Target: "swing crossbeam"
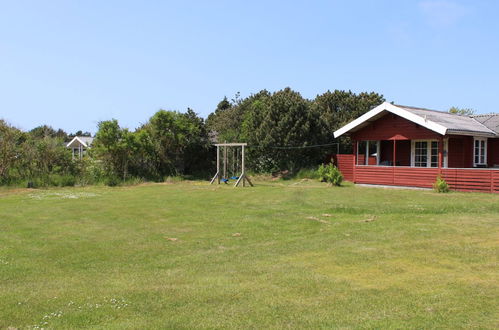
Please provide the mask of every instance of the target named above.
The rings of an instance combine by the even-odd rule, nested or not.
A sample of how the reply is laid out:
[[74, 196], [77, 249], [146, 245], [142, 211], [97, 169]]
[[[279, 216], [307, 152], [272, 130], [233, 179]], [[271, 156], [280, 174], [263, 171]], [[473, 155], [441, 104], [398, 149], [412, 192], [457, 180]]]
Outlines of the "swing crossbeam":
[[[221, 143], [215, 145], [217, 149], [217, 171], [213, 178], [211, 179], [210, 184], [213, 184], [216, 180], [219, 185], [222, 181], [227, 184], [229, 180], [227, 173], [228, 156], [227, 154], [228, 148], [232, 147], [241, 148], [241, 174], [237, 177], [235, 173], [236, 164], [234, 162], [236, 157], [233, 153], [233, 164], [232, 169], [233, 175], [229, 178], [232, 180], [237, 180], [233, 187], [239, 186], [242, 182], [244, 188], [246, 181], [250, 186], [254, 186], [248, 177], [245, 172], [245, 147], [248, 145], [245, 143]], [[223, 169], [220, 165], [221, 160], [220, 153], [222, 147], [223, 149], [223, 157], [222, 161]], [[237, 158], [239, 159], [239, 151], [237, 148]]]

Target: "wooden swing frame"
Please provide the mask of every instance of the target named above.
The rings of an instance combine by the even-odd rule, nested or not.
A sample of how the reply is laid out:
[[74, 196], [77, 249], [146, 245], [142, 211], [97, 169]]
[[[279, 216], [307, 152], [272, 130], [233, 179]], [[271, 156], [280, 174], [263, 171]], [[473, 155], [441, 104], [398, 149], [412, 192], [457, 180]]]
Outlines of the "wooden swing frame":
[[[241, 148], [241, 174], [234, 185], [234, 187], [238, 187], [241, 183], [244, 188], [246, 181], [250, 186], [254, 186], [248, 177], [245, 172], [245, 148], [247, 145], [247, 143], [222, 143], [214, 145], [217, 147], [217, 172], [209, 183], [212, 184], [216, 181], [220, 184], [222, 177], [227, 179], [227, 167], [228, 159], [227, 154], [228, 148], [234, 147]], [[222, 176], [220, 164], [221, 157], [220, 156], [220, 149], [223, 148], [223, 176]]]

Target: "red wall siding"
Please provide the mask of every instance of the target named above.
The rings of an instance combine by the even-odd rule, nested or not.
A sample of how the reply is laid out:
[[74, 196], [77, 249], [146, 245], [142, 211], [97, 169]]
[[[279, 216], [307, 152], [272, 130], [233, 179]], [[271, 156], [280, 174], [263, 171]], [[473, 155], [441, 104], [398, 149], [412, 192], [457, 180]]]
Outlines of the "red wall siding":
[[[344, 175], [345, 180], [349, 181], [353, 180], [355, 170], [355, 183], [377, 184], [420, 187], [431, 188], [439, 173], [439, 169], [435, 168], [420, 168], [384, 166], [353, 166], [354, 159], [354, 155], [340, 154], [335, 156], [337, 166]], [[441, 169], [442, 176], [447, 182], [452, 190], [487, 192], [492, 192], [499, 193], [499, 169], [444, 169]]]
[[[390, 167], [364, 166], [355, 166], [355, 183], [383, 185], [408, 186], [417, 187], [431, 188], [436, 179], [439, 174], [439, 169], [435, 168]], [[447, 182], [452, 190], [479, 192], [488, 192], [499, 193], [499, 169], [441, 169], [442, 176]]]
[[448, 168], [464, 168], [473, 167], [473, 137], [469, 136], [460, 136], [454, 137], [454, 136], [449, 138], [448, 147]]
[[338, 154], [334, 156], [335, 162], [335, 164], [342, 173], [345, 180], [348, 181], [353, 181], [354, 161], [354, 155], [348, 154]]
[[400, 167], [384, 167], [362, 166], [356, 166], [355, 171], [355, 183], [375, 184], [382, 185], [410, 186], [417, 187], [431, 188], [438, 175], [438, 168], [422, 168]]
[[499, 165], [499, 139], [488, 139], [488, 146], [487, 155], [488, 163], [489, 167], [493, 167], [495, 165]]
[[499, 170], [495, 169], [442, 169], [442, 175], [443, 177], [449, 185], [450, 189], [464, 191], [487, 192], [499, 193]]
[[[359, 154], [357, 160], [357, 165], [365, 165], [365, 155], [363, 155]], [[377, 165], [377, 161], [376, 157], [373, 156], [369, 156], [368, 163], [368, 165]]]
[[395, 140], [424, 139], [429, 139], [438, 138], [440, 135], [403, 118], [392, 114], [388, 114], [383, 117], [375, 121], [369, 125], [354, 133], [352, 133], [352, 139], [357, 140], [390, 140], [397, 139]]

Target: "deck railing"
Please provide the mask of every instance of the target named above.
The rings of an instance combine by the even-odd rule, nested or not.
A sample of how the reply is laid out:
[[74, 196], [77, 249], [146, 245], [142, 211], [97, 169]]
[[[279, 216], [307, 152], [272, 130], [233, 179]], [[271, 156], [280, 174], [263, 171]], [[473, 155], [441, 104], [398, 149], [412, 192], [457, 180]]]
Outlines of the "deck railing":
[[426, 188], [431, 188], [436, 179], [440, 175], [447, 182], [452, 190], [468, 191], [489, 192], [499, 193], [499, 169], [495, 168], [487, 168], [483, 169], [473, 168], [424, 168], [401, 166], [383, 166], [361, 165], [354, 165], [354, 160], [353, 155], [336, 155], [337, 166], [343, 174], [346, 180], [357, 183], [370, 184], [419, 187]]

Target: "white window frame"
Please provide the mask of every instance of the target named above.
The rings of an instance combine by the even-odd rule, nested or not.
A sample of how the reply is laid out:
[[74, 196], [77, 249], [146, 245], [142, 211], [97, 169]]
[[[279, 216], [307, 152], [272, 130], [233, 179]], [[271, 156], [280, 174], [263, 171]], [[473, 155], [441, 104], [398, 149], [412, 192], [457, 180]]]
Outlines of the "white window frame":
[[[487, 165], [487, 156], [488, 140], [487, 138], [479, 137], [474, 137], [473, 144], [473, 166], [475, 167], [479, 165]], [[484, 156], [484, 161], [483, 163], [479, 162], [475, 162], [476, 156], [476, 146], [475, 148], [476, 141], [484, 142], [484, 150], [483, 155], [482, 155], [480, 151], [478, 157], [480, 161], [481, 156], [483, 156]], [[481, 149], [479, 146], [479, 150]]]
[[[439, 145], [440, 141], [436, 139], [419, 139], [417, 140], [411, 140], [411, 167], [416, 167], [415, 164], [415, 143], [418, 142], [427, 142], [427, 166], [422, 168], [438, 168], [439, 164], [438, 159], [437, 162], [437, 167], [431, 167], [431, 146], [432, 142], [437, 142]], [[443, 163], [443, 167], [447, 168], [447, 160], [448, 140], [444, 140]], [[438, 156], [438, 152], [437, 150], [437, 154]]]
[[362, 141], [358, 141], [357, 144], [357, 154], [356, 158], [357, 160], [357, 164], [355, 165], [358, 165], [360, 142], [366, 142], [365, 158], [364, 163], [359, 165], [369, 165], [369, 158], [371, 147], [376, 149], [376, 165], [379, 165], [380, 161], [380, 141], [378, 140], [364, 140]]

